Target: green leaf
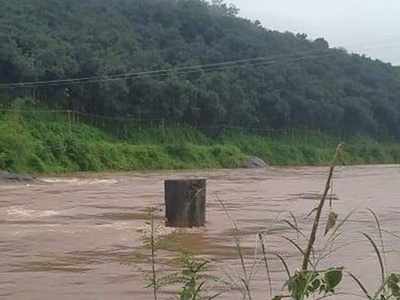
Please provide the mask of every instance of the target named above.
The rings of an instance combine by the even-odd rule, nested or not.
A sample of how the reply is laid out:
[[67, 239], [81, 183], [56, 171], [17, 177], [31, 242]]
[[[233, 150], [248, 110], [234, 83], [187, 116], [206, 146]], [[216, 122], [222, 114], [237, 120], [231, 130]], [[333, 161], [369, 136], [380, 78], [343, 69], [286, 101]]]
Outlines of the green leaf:
[[333, 291], [335, 287], [337, 287], [342, 280], [343, 276], [342, 270], [337, 269], [333, 269], [328, 271], [325, 273], [324, 279], [326, 283], [326, 291], [328, 292]]
[[319, 289], [321, 285], [321, 281], [320, 279], [316, 279], [312, 281], [311, 284], [308, 289], [311, 291], [309, 292], [313, 292], [312, 293]]

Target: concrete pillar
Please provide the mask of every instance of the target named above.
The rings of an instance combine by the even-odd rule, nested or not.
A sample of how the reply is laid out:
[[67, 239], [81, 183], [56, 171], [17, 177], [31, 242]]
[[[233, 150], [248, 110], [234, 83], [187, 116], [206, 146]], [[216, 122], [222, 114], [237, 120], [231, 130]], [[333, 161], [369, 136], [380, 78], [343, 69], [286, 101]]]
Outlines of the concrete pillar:
[[181, 179], [179, 180], [165, 180], [165, 198], [167, 226], [172, 227], [198, 227], [205, 226], [206, 214], [206, 179]]

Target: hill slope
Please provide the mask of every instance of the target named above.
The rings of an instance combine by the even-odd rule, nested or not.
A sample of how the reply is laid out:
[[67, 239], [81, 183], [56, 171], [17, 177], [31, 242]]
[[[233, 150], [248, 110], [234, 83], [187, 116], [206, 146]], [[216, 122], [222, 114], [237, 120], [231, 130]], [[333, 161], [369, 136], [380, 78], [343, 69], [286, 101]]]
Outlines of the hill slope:
[[253, 22], [237, 17], [236, 9], [215, 1], [212, 5], [200, 0], [18, 0], [14, 1], [0, 0], [0, 82], [4, 83], [84, 77], [146, 71], [259, 57], [274, 58], [266, 64], [249, 63], [239, 68], [230, 68], [216, 73], [202, 67], [189, 74], [181, 75], [178, 71], [158, 76], [148, 76], [126, 80], [87, 84], [0, 90], [0, 102], [8, 104], [18, 97], [33, 97], [35, 105], [66, 108], [100, 114], [160, 119], [187, 123], [202, 127], [225, 125], [270, 128], [274, 129], [300, 127], [316, 128], [337, 134], [388, 135], [400, 137], [400, 85], [393, 66], [356, 55], [350, 55], [341, 49], [329, 49], [328, 43], [321, 38], [311, 42], [303, 35], [270, 31]]

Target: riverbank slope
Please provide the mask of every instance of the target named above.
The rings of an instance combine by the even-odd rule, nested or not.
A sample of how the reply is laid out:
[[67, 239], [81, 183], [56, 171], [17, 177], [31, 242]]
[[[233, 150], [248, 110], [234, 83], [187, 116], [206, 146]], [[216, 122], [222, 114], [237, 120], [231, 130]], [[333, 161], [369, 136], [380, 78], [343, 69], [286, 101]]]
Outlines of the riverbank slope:
[[[83, 123], [71, 123], [66, 120], [44, 120], [40, 118], [26, 118], [19, 114], [5, 114], [0, 117], [0, 169], [16, 172], [43, 173], [56, 173], [86, 171], [117, 171], [167, 169], [230, 168], [242, 167], [249, 156], [257, 156], [272, 165], [323, 165], [329, 163], [336, 146], [341, 141], [339, 138], [315, 132], [294, 131], [290, 133], [269, 135], [246, 134], [230, 130], [213, 137], [206, 135], [200, 131], [189, 127], [139, 128], [128, 128], [125, 138], [118, 138], [106, 131]], [[342, 163], [351, 164], [400, 163], [400, 145], [392, 142], [377, 142], [371, 139], [358, 137], [347, 140]]]

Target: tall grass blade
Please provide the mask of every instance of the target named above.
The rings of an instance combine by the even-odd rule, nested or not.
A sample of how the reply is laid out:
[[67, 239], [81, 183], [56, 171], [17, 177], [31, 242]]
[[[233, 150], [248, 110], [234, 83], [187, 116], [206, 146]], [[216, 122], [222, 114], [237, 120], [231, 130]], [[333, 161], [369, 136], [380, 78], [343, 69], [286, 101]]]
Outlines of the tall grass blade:
[[296, 233], [303, 235], [301, 236], [305, 237], [304, 232], [303, 234], [299, 227], [297, 220], [297, 219], [294, 214], [290, 211], [289, 210], [289, 215], [290, 215], [293, 221], [295, 227], [293, 228], [298, 232]]
[[246, 279], [242, 278], [241, 279], [241, 280], [244, 286], [247, 293], [247, 295], [249, 298], [249, 300], [251, 300], [250, 288], [248, 284], [248, 281]]
[[340, 228], [344, 226], [344, 225], [349, 219], [356, 211], [356, 209], [353, 209], [347, 214], [343, 220], [341, 220], [333, 230], [330, 235], [329, 240], [331, 241], [334, 237]]
[[[298, 243], [297, 243], [293, 240], [287, 237], [283, 236], [281, 237], [286, 240], [296, 248], [304, 258], [305, 254], [306, 255], [304, 251]], [[312, 262], [309, 258], [308, 263], [312, 268], [315, 268], [315, 266], [313, 262]]]
[[386, 265], [386, 259], [385, 248], [383, 238], [383, 233], [381, 225], [379, 219], [377, 215], [372, 209], [368, 208], [366, 209], [370, 212], [374, 219], [378, 230], [381, 247], [381, 248], [383, 259], [384, 264]]
[[154, 215], [154, 209], [151, 209], [150, 211], [151, 239], [150, 241], [151, 245], [151, 255], [152, 275], [152, 280], [153, 292], [154, 300], [158, 300], [158, 293], [157, 295], [158, 289], [157, 275], [156, 266], [156, 262], [155, 257], [156, 253], [155, 236]]
[[358, 294], [354, 293], [337, 292], [333, 295], [330, 295], [330, 294], [319, 297], [314, 300], [320, 300], [328, 298], [332, 298], [334, 296], [341, 296], [339, 295], [346, 296], [350, 296], [357, 297], [363, 299], [365, 299], [365, 296], [363, 295]]
[[368, 234], [364, 233], [362, 233], [369, 241], [373, 247], [376, 254], [378, 258], [379, 263], [381, 270], [382, 284], [386, 283], [385, 282], [385, 269], [381, 254], [375, 242]]
[[400, 235], [399, 235], [387, 230], [381, 230], [384, 232], [390, 235], [395, 238], [400, 239]]
[[233, 235], [237, 252], [239, 256], [242, 269], [244, 277], [244, 279], [241, 279], [244, 285], [249, 300], [252, 300], [251, 292], [250, 287], [250, 278], [245, 264], [245, 260], [244, 257], [240, 243], [239, 234], [239, 230], [237, 225], [234, 219], [232, 218], [227, 209], [224, 202], [216, 195], [216, 199], [220, 204], [225, 214], [231, 222], [233, 231]]
[[349, 272], [348, 271], [348, 275], [354, 280], [361, 290], [365, 295], [368, 299], [372, 299], [368, 292], [368, 291], [359, 279], [353, 274]]
[[322, 261], [330, 256], [339, 250], [340, 250], [355, 244], [354, 242], [349, 242], [342, 245], [340, 245], [336, 247], [332, 247], [329, 249], [324, 248], [324, 250], [320, 256], [315, 264], [316, 265], [317, 265]]
[[281, 262], [284, 267], [285, 270], [288, 278], [289, 280], [291, 277], [290, 269], [289, 269], [288, 265], [285, 260], [281, 255], [277, 253], [273, 253], [273, 255], [277, 256], [278, 258]]
[[205, 285], [206, 281], [202, 281], [204, 282], [201, 282], [193, 294], [193, 295], [192, 299], [195, 300], [197, 300], [204, 285]]
[[224, 295], [224, 292], [220, 292], [216, 294], [207, 298], [209, 300], [215, 299], [216, 298], [222, 295], [223, 293]]
[[301, 253], [303, 257], [305, 254], [304, 250], [300, 247], [300, 245], [293, 240], [287, 237], [283, 236], [281, 237], [286, 240], [296, 248], [300, 253], [300, 255]]
[[293, 225], [290, 221], [286, 220], [283, 220], [283, 222], [284, 222], [291, 228], [296, 231], [298, 237], [299, 239], [299, 235], [300, 235], [305, 238], [306, 237], [304, 233], [294, 224]]
[[272, 298], [272, 282], [270, 269], [268, 259], [267, 257], [265, 243], [263, 237], [261, 233], [258, 234], [261, 245], [263, 257], [264, 262], [267, 274], [267, 278], [269, 287], [269, 294]]

